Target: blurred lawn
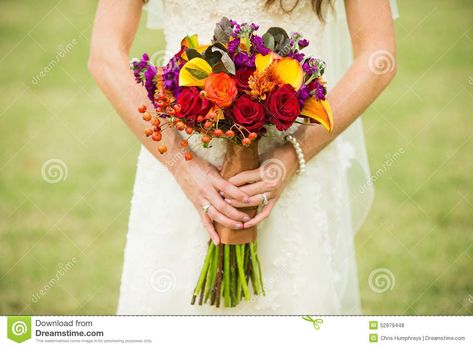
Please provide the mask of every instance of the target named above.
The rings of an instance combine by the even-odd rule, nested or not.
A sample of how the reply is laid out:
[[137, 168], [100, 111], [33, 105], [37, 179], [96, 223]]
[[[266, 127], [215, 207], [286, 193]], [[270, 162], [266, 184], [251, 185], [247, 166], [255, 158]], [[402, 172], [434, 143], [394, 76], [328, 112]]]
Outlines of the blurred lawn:
[[[95, 1], [11, 1], [2, 1], [0, 15], [0, 83], [2, 91], [0, 100], [0, 313], [111, 314], [115, 312], [138, 144], [121, 122], [93, 82], [86, 68], [89, 40], [95, 8]], [[397, 78], [364, 116], [371, 166], [374, 173], [402, 147], [404, 153], [376, 182], [376, 201], [370, 217], [356, 237], [364, 313], [373, 314], [473, 314], [473, 173], [471, 112], [473, 105], [473, 3], [469, 1], [404, 1], [399, 1], [401, 19], [396, 22], [399, 50]], [[54, 184], [44, 181], [41, 172], [44, 163], [52, 159], [61, 160], [67, 169], [67, 179]], [[368, 278], [379, 268], [387, 268], [395, 278], [390, 289], [380, 294], [369, 287]], [[159, 33], [144, 29], [144, 20], [132, 53], [136, 55], [163, 41]], [[69, 50], [45, 76], [33, 83], [32, 79], [62, 51]], [[49, 285], [59, 269], [59, 280], [38, 301], [31, 297]], [[73, 266], [61, 273], [71, 261]]]

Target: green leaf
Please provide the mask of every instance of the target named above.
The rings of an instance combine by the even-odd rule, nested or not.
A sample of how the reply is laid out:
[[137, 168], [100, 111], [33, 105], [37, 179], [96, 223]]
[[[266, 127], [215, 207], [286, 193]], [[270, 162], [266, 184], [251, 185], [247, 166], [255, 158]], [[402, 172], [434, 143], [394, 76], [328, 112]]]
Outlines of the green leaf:
[[200, 80], [205, 79], [208, 75], [207, 73], [201, 70], [190, 68], [186, 67], [185, 69], [191, 73], [196, 79]]
[[231, 36], [232, 32], [232, 28], [230, 22], [230, 20], [226, 17], [222, 17], [221, 19], [216, 25], [214, 32], [214, 39], [216, 42], [227, 43], [229, 40]]
[[226, 50], [224, 50], [219, 47], [215, 45], [212, 48], [212, 52], [219, 52], [221, 55], [220, 61], [222, 62], [225, 68], [229, 73], [234, 75], [236, 72], [235, 64], [234, 63], [228, 54]]
[[269, 33], [265, 33], [262, 37], [264, 43], [266, 48], [271, 49], [269, 50], [274, 50], [275, 42], [274, 36], [273, 35]]
[[195, 49], [190, 48], [185, 50], [188, 60], [190, 60], [194, 58], [203, 58], [201, 54]]

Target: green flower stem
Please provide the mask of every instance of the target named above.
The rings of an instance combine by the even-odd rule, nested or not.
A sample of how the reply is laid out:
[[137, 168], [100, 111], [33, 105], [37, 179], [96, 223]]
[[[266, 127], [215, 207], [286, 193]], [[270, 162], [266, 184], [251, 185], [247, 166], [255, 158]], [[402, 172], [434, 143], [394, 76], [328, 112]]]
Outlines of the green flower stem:
[[237, 274], [236, 254], [235, 256], [236, 249], [236, 246], [234, 245], [230, 245], [230, 284], [231, 306], [232, 307], [236, 306], [236, 300]]
[[258, 269], [258, 265], [256, 257], [256, 247], [255, 242], [251, 242], [250, 245], [250, 251], [251, 257], [252, 271], [251, 273], [253, 277], [252, 278], [255, 293], [259, 295], [261, 292], [260, 277], [260, 273]]
[[217, 309], [220, 305], [220, 300], [222, 296], [223, 291], [222, 280], [223, 259], [224, 253], [223, 244], [219, 244], [219, 253], [217, 271], [215, 290], [214, 293], [216, 304]]
[[266, 293], [264, 292], [263, 277], [263, 272], [261, 269], [261, 263], [259, 262], [258, 249], [258, 242], [255, 242], [256, 246], [256, 251], [255, 256], [256, 254], [256, 261], [258, 264], [258, 271], [261, 287], [261, 291], [263, 292], [263, 296], [266, 296]]
[[247, 302], [250, 298], [248, 287], [246, 282], [244, 269], [243, 258], [245, 249], [245, 245], [243, 244], [244, 245], [239, 245], [235, 246], [236, 248], [237, 265], [239, 276], [239, 280], [241, 284], [241, 288], [243, 292], [246, 301], [247, 299]]
[[206, 303], [212, 292], [212, 289], [214, 286], [216, 278], [218, 265], [219, 253], [220, 249], [216, 246], [214, 253], [211, 264], [209, 273], [211, 278], [207, 281], [204, 298], [204, 302]]
[[223, 272], [224, 280], [224, 305], [225, 307], [229, 307], [231, 306], [230, 295], [230, 245], [226, 244], [224, 246], [224, 268]]
[[200, 292], [209, 267], [210, 260], [212, 256], [215, 246], [213, 243], [210, 243], [208, 249], [203, 268], [202, 269], [195, 289], [193, 295], [191, 302], [191, 304], [194, 304], [197, 296], [198, 296]]

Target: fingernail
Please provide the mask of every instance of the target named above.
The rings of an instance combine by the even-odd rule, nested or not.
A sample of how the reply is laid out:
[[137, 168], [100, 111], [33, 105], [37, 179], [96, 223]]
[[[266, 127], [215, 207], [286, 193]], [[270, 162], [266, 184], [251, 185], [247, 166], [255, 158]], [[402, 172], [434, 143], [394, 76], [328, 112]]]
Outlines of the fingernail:
[[250, 202], [250, 198], [248, 197], [244, 197], [243, 200], [244, 203], [249, 203]]
[[235, 225], [236, 230], [237, 229], [241, 229], [242, 228], [242, 224], [239, 224], [239, 223]]
[[231, 200], [226, 198], [225, 197], [225, 201], [229, 204], [231, 204]]
[[243, 219], [244, 222], [247, 222], [251, 220], [251, 218], [247, 216], [246, 215]]
[[219, 193], [223, 198], [224, 196], [225, 195], [223, 191], [220, 191]]
[[214, 245], [218, 245], [219, 243], [220, 242], [216, 239], [212, 239], [214, 244]]

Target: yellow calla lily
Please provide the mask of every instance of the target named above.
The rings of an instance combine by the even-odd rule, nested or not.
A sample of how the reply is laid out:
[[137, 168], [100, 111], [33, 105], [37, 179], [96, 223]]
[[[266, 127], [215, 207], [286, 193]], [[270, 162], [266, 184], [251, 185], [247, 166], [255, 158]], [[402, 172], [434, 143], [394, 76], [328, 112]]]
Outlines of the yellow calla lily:
[[298, 90], [301, 86], [303, 82], [304, 74], [303, 70], [299, 62], [292, 58], [284, 58], [276, 62], [275, 71], [276, 74], [283, 83], [289, 84], [293, 86], [295, 90]]
[[333, 130], [333, 117], [330, 105], [326, 100], [318, 100], [313, 96], [306, 100], [306, 101], [300, 114], [315, 120], [321, 124], [330, 132]]
[[259, 54], [258, 53], [255, 57], [255, 62], [256, 70], [258, 73], [262, 73], [273, 61], [273, 56], [270, 54], [265, 55]]
[[179, 76], [179, 86], [196, 86], [203, 87], [205, 83], [205, 80], [212, 71], [211, 67], [204, 59], [196, 57], [185, 63], [180, 71]]

